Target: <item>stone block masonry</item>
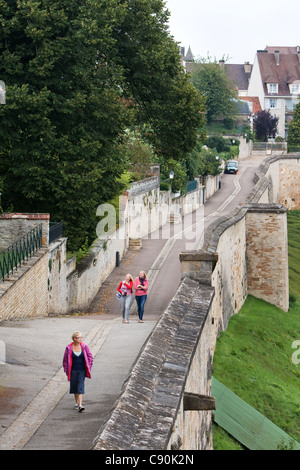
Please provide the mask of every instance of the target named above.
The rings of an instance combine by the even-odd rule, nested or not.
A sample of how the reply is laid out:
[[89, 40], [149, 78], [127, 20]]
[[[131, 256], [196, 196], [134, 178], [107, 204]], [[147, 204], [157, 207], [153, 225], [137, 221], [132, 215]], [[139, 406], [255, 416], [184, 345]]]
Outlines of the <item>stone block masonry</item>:
[[20, 238], [24, 236], [34, 228], [42, 224], [43, 244], [47, 244], [48, 240], [49, 232], [49, 228], [50, 214], [34, 213], [4, 213], [0, 215], [0, 251], [3, 250]]
[[292, 210], [300, 208], [300, 183], [299, 185], [300, 177], [300, 158], [281, 162], [279, 170], [280, 171], [279, 198], [279, 202], [289, 209]]
[[46, 281], [48, 274], [48, 252], [47, 248], [42, 248], [23, 266], [16, 271], [8, 278], [4, 282], [0, 282], [0, 322], [4, 320], [26, 317], [42, 317], [48, 315], [48, 290]]
[[288, 241], [286, 217], [287, 209], [280, 205], [263, 205], [254, 205], [248, 208], [246, 218], [246, 238], [247, 248], [246, 252], [248, 269], [248, 293], [253, 295], [277, 306], [286, 312], [289, 307], [289, 290], [288, 267]]

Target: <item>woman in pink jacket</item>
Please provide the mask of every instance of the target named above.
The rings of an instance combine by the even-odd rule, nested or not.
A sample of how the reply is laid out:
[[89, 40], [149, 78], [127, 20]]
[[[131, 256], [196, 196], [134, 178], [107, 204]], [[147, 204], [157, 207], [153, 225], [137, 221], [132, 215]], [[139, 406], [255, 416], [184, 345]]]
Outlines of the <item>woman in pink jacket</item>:
[[140, 271], [139, 276], [135, 279], [134, 284], [135, 294], [135, 298], [137, 303], [138, 313], [139, 320], [138, 321], [139, 323], [143, 323], [144, 306], [147, 299], [148, 286], [148, 282], [145, 271]]
[[73, 342], [66, 347], [63, 359], [63, 367], [70, 383], [70, 393], [75, 395], [75, 409], [81, 412], [85, 409], [82, 405], [82, 399], [85, 392], [84, 386], [85, 378], [91, 378], [91, 370], [93, 362], [93, 357], [89, 348], [86, 344], [82, 342], [82, 337], [81, 332], [77, 331], [73, 333], [72, 338]]

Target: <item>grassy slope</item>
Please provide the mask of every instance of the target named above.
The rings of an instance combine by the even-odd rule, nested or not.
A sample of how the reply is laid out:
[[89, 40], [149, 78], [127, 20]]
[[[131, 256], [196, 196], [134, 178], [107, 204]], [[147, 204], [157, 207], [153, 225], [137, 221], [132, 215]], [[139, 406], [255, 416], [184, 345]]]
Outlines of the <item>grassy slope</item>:
[[[300, 340], [300, 271], [299, 267], [300, 253], [300, 210], [288, 214], [289, 244], [290, 287], [291, 304], [288, 314], [261, 300], [249, 296], [239, 313], [230, 320], [228, 328], [218, 339], [216, 351], [214, 358], [214, 376], [244, 400], [263, 414], [295, 439], [300, 442], [300, 396], [299, 389], [300, 365], [293, 364], [292, 359], [293, 350], [292, 345], [293, 341]], [[238, 444], [227, 438], [226, 434], [215, 426], [214, 433], [214, 446], [215, 450], [239, 448]]]

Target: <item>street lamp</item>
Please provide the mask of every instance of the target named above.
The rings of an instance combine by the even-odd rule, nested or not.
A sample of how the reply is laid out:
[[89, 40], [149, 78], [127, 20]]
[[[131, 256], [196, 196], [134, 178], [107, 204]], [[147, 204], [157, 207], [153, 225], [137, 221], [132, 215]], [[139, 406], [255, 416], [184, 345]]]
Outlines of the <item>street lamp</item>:
[[174, 172], [172, 169], [169, 173], [169, 179], [171, 179], [171, 181], [174, 177]]

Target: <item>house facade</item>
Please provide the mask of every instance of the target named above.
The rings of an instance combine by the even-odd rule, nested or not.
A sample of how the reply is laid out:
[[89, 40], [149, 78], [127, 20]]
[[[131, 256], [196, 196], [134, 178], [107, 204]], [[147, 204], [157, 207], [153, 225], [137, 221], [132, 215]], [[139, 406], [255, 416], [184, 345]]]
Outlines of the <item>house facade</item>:
[[269, 110], [271, 114], [278, 117], [278, 135], [283, 138], [287, 138], [288, 126], [293, 116], [294, 109], [299, 100], [300, 90], [300, 47], [276, 47], [268, 46], [263, 50], [257, 51], [254, 62], [249, 82], [248, 91], [247, 95], [258, 97], [262, 110]]
[[[223, 60], [219, 61], [220, 66], [224, 67], [228, 77], [238, 92], [239, 100], [248, 102], [251, 115], [251, 122], [254, 115], [261, 110], [269, 110], [271, 114], [278, 117], [278, 135], [283, 138], [286, 138], [288, 134], [288, 126], [293, 118], [295, 107], [299, 101], [300, 93], [300, 46], [290, 47], [284, 47], [268, 46], [263, 50], [258, 50], [255, 57], [253, 65], [246, 62], [243, 64], [226, 64]], [[186, 70], [189, 72], [197, 65], [194, 61], [190, 46], [186, 55], [183, 47], [181, 51], [182, 62]]]

